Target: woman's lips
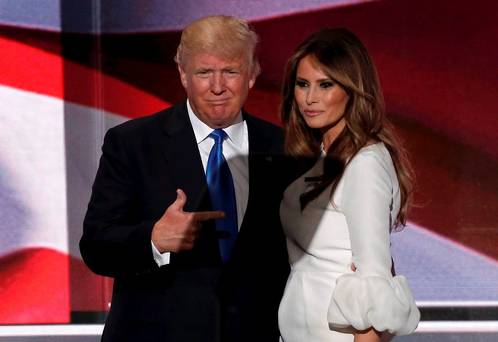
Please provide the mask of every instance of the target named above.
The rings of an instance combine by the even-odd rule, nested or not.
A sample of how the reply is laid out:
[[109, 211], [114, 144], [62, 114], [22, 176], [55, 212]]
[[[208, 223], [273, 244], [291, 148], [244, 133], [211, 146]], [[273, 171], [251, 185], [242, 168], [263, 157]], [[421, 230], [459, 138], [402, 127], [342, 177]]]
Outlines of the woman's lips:
[[323, 111], [313, 110], [304, 110], [303, 112], [306, 116], [313, 117], [320, 115], [322, 112]]

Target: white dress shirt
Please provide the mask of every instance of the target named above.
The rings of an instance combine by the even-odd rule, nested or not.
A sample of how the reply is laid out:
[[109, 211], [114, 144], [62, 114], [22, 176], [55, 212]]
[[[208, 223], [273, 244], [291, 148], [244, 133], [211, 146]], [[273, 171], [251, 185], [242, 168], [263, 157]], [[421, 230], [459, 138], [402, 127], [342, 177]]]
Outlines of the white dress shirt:
[[[247, 207], [249, 191], [249, 172], [248, 163], [249, 146], [247, 125], [240, 112], [234, 123], [230, 126], [224, 129], [228, 137], [223, 142], [223, 154], [227, 162], [231, 172], [234, 184], [237, 207], [238, 228], [240, 229], [244, 214]], [[194, 113], [187, 99], [187, 106], [188, 114], [195, 136], [205, 173], [210, 152], [214, 144], [214, 139], [208, 136], [214, 130], [200, 120]], [[170, 252], [160, 253], [151, 241], [154, 259], [159, 266], [169, 264], [170, 256]]]

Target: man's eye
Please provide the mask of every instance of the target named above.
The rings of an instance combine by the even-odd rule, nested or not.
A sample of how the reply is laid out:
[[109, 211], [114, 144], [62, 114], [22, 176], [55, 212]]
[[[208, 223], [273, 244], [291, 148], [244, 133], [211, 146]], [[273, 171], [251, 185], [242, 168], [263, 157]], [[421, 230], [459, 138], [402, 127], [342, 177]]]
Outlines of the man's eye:
[[303, 88], [308, 86], [307, 82], [299, 80], [296, 80], [296, 83], [295, 83], [297, 87]]

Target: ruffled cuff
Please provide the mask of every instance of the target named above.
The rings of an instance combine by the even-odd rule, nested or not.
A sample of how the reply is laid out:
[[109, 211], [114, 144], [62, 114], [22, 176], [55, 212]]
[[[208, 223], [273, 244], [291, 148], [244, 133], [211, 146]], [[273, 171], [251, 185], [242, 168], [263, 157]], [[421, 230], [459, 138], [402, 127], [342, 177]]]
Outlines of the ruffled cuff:
[[377, 276], [361, 276], [357, 274], [345, 274], [337, 279], [336, 284], [328, 310], [328, 321], [331, 329], [341, 331], [351, 331], [351, 327], [357, 330], [363, 330], [373, 327], [378, 331], [387, 331], [395, 335], [406, 335], [412, 333], [417, 327], [420, 317], [420, 313], [414, 300], [406, 278], [402, 276], [396, 276], [390, 279]]

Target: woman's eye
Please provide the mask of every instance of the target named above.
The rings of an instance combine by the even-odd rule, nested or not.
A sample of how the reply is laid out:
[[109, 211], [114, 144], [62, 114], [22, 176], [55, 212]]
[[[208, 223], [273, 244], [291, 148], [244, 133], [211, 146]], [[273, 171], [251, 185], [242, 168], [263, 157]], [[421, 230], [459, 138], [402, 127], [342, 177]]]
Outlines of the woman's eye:
[[296, 80], [296, 86], [302, 88], [307, 87], [308, 83], [307, 85], [307, 82], [299, 80]]
[[335, 83], [330, 81], [328, 81], [320, 83], [320, 87], [324, 89], [326, 89], [331, 87], [335, 85]]

